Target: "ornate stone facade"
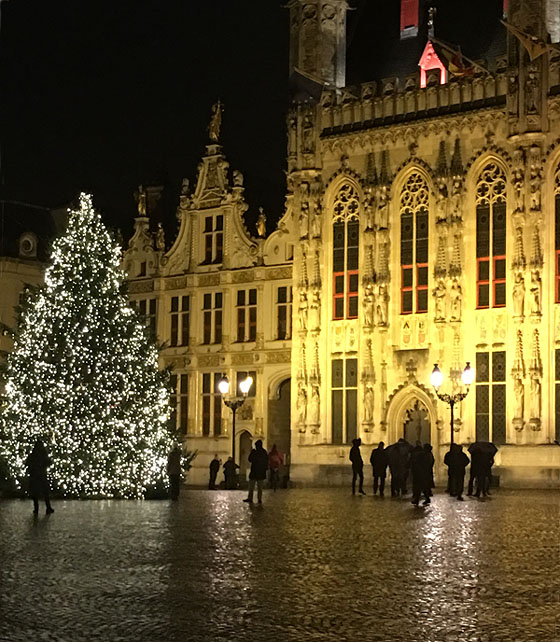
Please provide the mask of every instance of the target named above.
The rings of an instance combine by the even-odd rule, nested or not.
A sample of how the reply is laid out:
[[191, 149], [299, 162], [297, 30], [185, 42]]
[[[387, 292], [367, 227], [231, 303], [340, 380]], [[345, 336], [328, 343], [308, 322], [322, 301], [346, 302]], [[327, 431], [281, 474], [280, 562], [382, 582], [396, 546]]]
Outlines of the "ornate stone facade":
[[[457, 406], [454, 439], [467, 445], [478, 439], [491, 439], [501, 447], [496, 462], [502, 483], [559, 484], [560, 448], [551, 444], [560, 437], [559, 385], [560, 349], [558, 240], [560, 233], [560, 57], [548, 48], [534, 62], [511, 34], [507, 56], [491, 62], [490, 70], [443, 83], [428, 70], [426, 88], [420, 88], [417, 76], [342, 88], [341, 57], [333, 55], [345, 40], [344, 1], [292, 0], [289, 4], [291, 19], [291, 66], [324, 80], [318, 99], [294, 103], [287, 117], [288, 161], [286, 208], [277, 228], [267, 239], [248, 236], [242, 218], [246, 208], [240, 175], [229, 181], [228, 166], [217, 139], [208, 144], [194, 193], [183, 193], [178, 213], [181, 225], [176, 241], [166, 253], [146, 242], [145, 217], [140, 216], [124, 262], [134, 278], [139, 260], [145, 260], [160, 308], [157, 333], [164, 342], [170, 337], [170, 296], [191, 296], [191, 342], [183, 353], [220, 355], [219, 370], [233, 379], [239, 352], [254, 360], [242, 368], [257, 372], [257, 393], [251, 406], [261, 428], [248, 421], [244, 429], [269, 439], [276, 429], [268, 423], [269, 409], [281, 381], [291, 379], [291, 479], [297, 483], [321, 483], [324, 466], [346, 463], [347, 442], [358, 435], [367, 446], [417, 434], [433, 443], [437, 476], [443, 478], [442, 460], [450, 439], [449, 408], [437, 400], [428, 382], [435, 361], [447, 376], [444, 386], [449, 393], [459, 390], [461, 369], [470, 361], [477, 375], [468, 396]], [[229, 441], [202, 432], [208, 396], [203, 375], [216, 372], [189, 366], [189, 441], [210, 456], [216, 450], [229, 453]], [[239, 328], [238, 290], [257, 290], [256, 321], [261, 344], [234, 340]], [[205, 343], [203, 325], [216, 308], [205, 308], [204, 296], [222, 291], [223, 341]], [[520, 29], [545, 40], [544, 20], [530, 21], [521, 0], [510, 1], [510, 21]], [[204, 220], [223, 216], [223, 258], [204, 262], [206, 239], [217, 230]], [[279, 338], [279, 289], [293, 291], [289, 335]], [[229, 413], [224, 410], [220, 436], [229, 436]], [[164, 364], [181, 349], [168, 346], [163, 352]], [[545, 12], [545, 0], [530, 3], [533, 11]], [[134, 292], [146, 292], [133, 277]], [[183, 275], [194, 279], [184, 288]], [[291, 350], [291, 364], [286, 363], [286, 350]]]

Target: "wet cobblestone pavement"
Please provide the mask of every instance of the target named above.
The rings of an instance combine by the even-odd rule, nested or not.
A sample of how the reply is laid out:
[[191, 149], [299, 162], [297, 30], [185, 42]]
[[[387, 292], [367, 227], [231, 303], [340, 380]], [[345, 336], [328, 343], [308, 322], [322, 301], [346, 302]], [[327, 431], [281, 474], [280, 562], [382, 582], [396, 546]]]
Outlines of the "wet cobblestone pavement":
[[267, 493], [263, 507], [242, 504], [243, 493], [185, 491], [177, 505], [166, 502], [57, 502], [55, 515], [32, 518], [30, 502], [0, 501], [0, 641], [5, 642], [63, 642], [96, 641], [114, 642], [253, 641], [274, 642], [343, 640], [381, 642], [553, 642], [560, 639], [560, 494], [552, 492], [500, 491], [487, 501], [467, 500], [463, 504], [439, 494], [429, 508], [414, 508], [405, 500], [353, 497], [341, 490], [308, 490]]

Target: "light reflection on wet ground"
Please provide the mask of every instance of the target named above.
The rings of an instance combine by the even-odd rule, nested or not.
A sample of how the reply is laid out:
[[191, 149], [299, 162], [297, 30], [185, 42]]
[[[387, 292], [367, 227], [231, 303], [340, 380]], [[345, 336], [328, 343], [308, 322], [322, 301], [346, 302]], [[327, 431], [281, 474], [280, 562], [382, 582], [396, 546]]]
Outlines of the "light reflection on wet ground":
[[421, 642], [553, 642], [560, 639], [560, 505], [558, 492], [501, 491], [487, 501], [467, 500], [463, 504], [439, 494], [429, 508], [414, 508], [405, 500], [352, 497], [345, 491], [308, 489], [266, 494], [264, 507], [245, 505], [240, 492], [184, 492], [178, 505], [165, 502], [58, 502], [54, 516], [32, 519], [30, 502], [8, 501], [0, 502], [0, 638], [1, 642], [40, 641], [172, 642], [220, 640], [237, 641], [351, 640]]

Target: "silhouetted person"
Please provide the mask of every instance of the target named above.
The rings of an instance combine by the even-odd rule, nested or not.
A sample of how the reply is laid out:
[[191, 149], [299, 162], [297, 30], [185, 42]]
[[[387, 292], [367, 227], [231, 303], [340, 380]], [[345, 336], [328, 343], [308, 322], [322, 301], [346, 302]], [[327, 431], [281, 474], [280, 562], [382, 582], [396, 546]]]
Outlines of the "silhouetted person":
[[262, 440], [258, 439], [255, 444], [255, 448], [251, 452], [248, 459], [251, 464], [251, 468], [249, 478], [249, 486], [248, 497], [242, 501], [253, 504], [253, 497], [255, 485], [257, 485], [258, 504], [262, 504], [262, 498], [263, 482], [266, 478], [266, 474], [268, 466], [268, 455], [262, 444]]
[[235, 489], [237, 485], [237, 470], [239, 467], [234, 461], [232, 457], [230, 456], [223, 466], [225, 486], [227, 490]]
[[462, 494], [463, 492], [465, 471], [466, 467], [469, 463], [469, 457], [463, 452], [461, 444], [453, 444], [450, 449], [446, 454], [444, 458], [444, 464], [448, 466], [449, 482], [449, 492], [451, 496], [455, 496], [459, 500], [463, 500]]
[[432, 447], [429, 443], [425, 443], [423, 447], [427, 454], [430, 462], [430, 496], [434, 495], [432, 490], [435, 486], [433, 471], [435, 463], [435, 459], [433, 455], [433, 451]]
[[370, 458], [370, 462], [372, 466], [373, 482], [373, 490], [375, 496], [379, 487], [379, 495], [383, 498], [385, 484], [387, 465], [388, 467], [388, 456], [385, 450], [383, 441], [380, 441], [378, 447], [372, 451]]
[[411, 446], [404, 438], [400, 438], [397, 443], [392, 445], [388, 449], [389, 466], [391, 474], [391, 494], [394, 498], [400, 494], [405, 495], [407, 492], [407, 479], [408, 475]]
[[168, 454], [167, 470], [170, 482], [170, 490], [169, 492], [171, 500], [176, 501], [179, 499], [180, 490], [182, 469], [181, 464], [181, 457], [182, 453], [181, 448], [178, 446]]
[[474, 485], [479, 477], [482, 465], [483, 454], [479, 448], [474, 448], [471, 453], [471, 459], [467, 492], [467, 495], [470, 496], [473, 494]]
[[283, 463], [283, 459], [282, 455], [278, 449], [277, 450], [276, 444], [273, 444], [272, 448], [268, 455], [268, 464], [270, 472], [270, 483], [271, 487], [275, 492], [277, 488], [279, 480], [279, 473], [280, 467]]
[[355, 495], [356, 478], [359, 478], [359, 493], [365, 495], [365, 491], [363, 489], [363, 482], [364, 478], [363, 471], [363, 461], [360, 450], [361, 439], [357, 438], [352, 440], [352, 447], [350, 451], [350, 460], [352, 463], [352, 471], [353, 475], [352, 480], [352, 494]]
[[29, 486], [30, 494], [33, 500], [34, 508], [33, 512], [37, 515], [39, 508], [39, 499], [44, 499], [46, 507], [46, 513], [51, 515], [54, 511], [50, 503], [49, 492], [49, 485], [47, 477], [47, 468], [51, 465], [51, 461], [48, 455], [42, 439], [37, 439], [31, 452], [26, 459], [27, 472], [29, 477]]
[[492, 467], [494, 463], [494, 455], [490, 452], [481, 451], [477, 466], [476, 475], [476, 491], [474, 495], [479, 498], [482, 491], [483, 497], [490, 494], [489, 490], [492, 477]]
[[216, 453], [213, 459], [210, 463], [209, 468], [209, 490], [216, 490], [216, 481], [219, 470], [220, 469], [221, 461], [217, 453]]
[[418, 442], [410, 455], [410, 468], [412, 476], [412, 504], [419, 505], [420, 496], [424, 494], [424, 500], [423, 504], [426, 505], [430, 503], [431, 486], [432, 478], [432, 468], [431, 453], [423, 448]]

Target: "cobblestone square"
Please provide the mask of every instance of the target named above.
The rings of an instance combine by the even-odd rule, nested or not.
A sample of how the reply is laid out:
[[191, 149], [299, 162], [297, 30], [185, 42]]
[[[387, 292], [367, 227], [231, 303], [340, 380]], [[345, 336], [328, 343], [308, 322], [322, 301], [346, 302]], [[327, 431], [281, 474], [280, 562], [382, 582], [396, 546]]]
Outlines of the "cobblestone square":
[[106, 642], [258, 641], [351, 640], [421, 642], [552, 642], [560, 639], [559, 494], [542, 491], [498, 491], [486, 501], [467, 498], [463, 504], [438, 493], [429, 508], [413, 508], [407, 499], [355, 497], [340, 489], [305, 489], [265, 493], [264, 506], [243, 504], [241, 492], [185, 491], [176, 505], [166, 501], [127, 502], [119, 501], [56, 502], [54, 515], [33, 518], [31, 502], [7, 501], [0, 502], [0, 641], [5, 642], [70, 642], [102, 640]]

